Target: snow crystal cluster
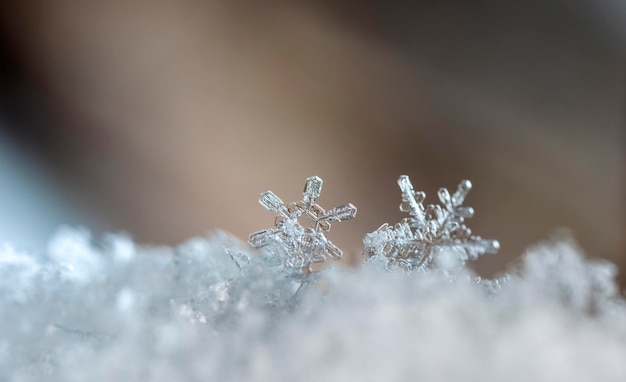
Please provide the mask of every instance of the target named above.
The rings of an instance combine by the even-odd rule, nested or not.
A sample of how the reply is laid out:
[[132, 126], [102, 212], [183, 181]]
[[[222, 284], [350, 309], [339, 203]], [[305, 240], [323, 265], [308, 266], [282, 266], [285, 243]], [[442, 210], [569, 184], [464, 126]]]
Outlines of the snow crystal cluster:
[[[317, 234], [328, 232], [323, 223], [352, 216], [352, 209], [312, 212], [313, 227], [295, 230], [301, 239], [284, 238], [285, 223], [317, 209], [314, 202], [320, 191], [307, 192], [308, 182], [303, 201], [295, 208], [286, 207], [274, 194], [261, 203], [278, 216], [274, 232], [260, 235], [261, 252], [252, 251], [237, 239], [221, 231], [174, 248], [140, 246], [123, 234], [94, 239], [86, 230], [65, 228], [59, 231], [43, 254], [30, 254], [8, 246], [0, 247], [0, 381], [378, 381], [626, 381], [626, 301], [621, 297], [614, 279], [617, 270], [611, 263], [586, 260], [570, 239], [561, 238], [532, 247], [502, 278], [483, 281], [466, 267], [437, 261], [415, 273], [415, 267], [391, 266], [387, 254], [375, 256], [353, 270], [328, 269], [309, 273], [307, 261], [290, 263], [287, 251], [275, 253], [276, 241], [316, 239], [315, 252], [328, 244]], [[463, 241], [437, 249], [437, 256], [458, 258]], [[298, 243], [293, 258], [306, 259], [309, 248]], [[457, 209], [461, 202], [443, 202], [448, 212], [468, 216]], [[403, 258], [426, 256], [422, 246]], [[424, 229], [408, 224], [415, 236]], [[430, 241], [456, 239], [431, 236]]]

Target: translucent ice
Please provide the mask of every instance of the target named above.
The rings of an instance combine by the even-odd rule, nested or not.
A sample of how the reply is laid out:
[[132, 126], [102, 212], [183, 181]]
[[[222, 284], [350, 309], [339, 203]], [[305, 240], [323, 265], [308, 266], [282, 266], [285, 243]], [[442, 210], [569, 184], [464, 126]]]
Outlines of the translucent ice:
[[[276, 214], [274, 228], [262, 230], [251, 234], [248, 241], [251, 246], [258, 249], [263, 248], [268, 255], [273, 257], [287, 269], [298, 274], [312, 272], [311, 264], [325, 261], [326, 258], [337, 259], [342, 257], [343, 252], [327, 238], [326, 234], [331, 228], [331, 221], [339, 222], [351, 219], [356, 216], [357, 210], [355, 206], [349, 203], [326, 211], [316, 202], [321, 193], [323, 182], [321, 178], [314, 176], [306, 180], [302, 201], [291, 203], [286, 207], [282, 200], [271, 191], [262, 192], [259, 200], [261, 205]], [[309, 218], [312, 223], [310, 227], [305, 227], [299, 223], [301, 217]]]
[[441, 188], [438, 193], [441, 204], [424, 205], [425, 196], [424, 192], [415, 192], [408, 176], [402, 175], [398, 180], [402, 195], [401, 211], [409, 213], [410, 217], [404, 219], [394, 225], [384, 224], [375, 231], [366, 235], [364, 239], [364, 253], [370, 257], [384, 257], [390, 267], [399, 266], [409, 270], [421, 269], [431, 266], [447, 267], [461, 266], [469, 259], [475, 259], [484, 253], [496, 253], [500, 244], [494, 240], [485, 240], [473, 234], [464, 223], [465, 219], [473, 217], [474, 212], [472, 208], [463, 206], [464, 201], [472, 186], [470, 181], [465, 180], [460, 183], [456, 192], [451, 195], [447, 189]]

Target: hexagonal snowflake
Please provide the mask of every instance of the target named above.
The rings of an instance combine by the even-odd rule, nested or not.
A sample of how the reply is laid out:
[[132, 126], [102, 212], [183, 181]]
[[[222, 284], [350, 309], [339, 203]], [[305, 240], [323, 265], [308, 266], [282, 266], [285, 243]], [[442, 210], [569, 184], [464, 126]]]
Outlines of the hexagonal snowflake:
[[363, 241], [365, 247], [363, 253], [371, 257], [382, 257], [386, 258], [388, 266], [398, 266], [411, 270], [424, 268], [430, 265], [435, 254], [444, 252], [455, 257], [451, 260], [464, 264], [467, 259], [475, 259], [484, 253], [495, 253], [499, 248], [499, 243], [494, 240], [485, 240], [472, 234], [471, 230], [464, 224], [464, 220], [473, 216], [474, 210], [470, 207], [461, 206], [472, 186], [470, 181], [465, 180], [460, 183], [456, 192], [452, 196], [446, 188], [441, 188], [438, 193], [441, 204], [424, 205], [425, 192], [415, 192], [408, 176], [403, 175], [398, 178], [398, 183], [402, 191], [402, 203], [399, 210], [409, 213], [410, 217], [405, 218], [393, 226], [386, 223], [373, 232], [366, 235]]
[[[261, 194], [259, 201], [262, 206], [276, 214], [274, 227], [256, 232], [251, 234], [248, 241], [251, 246], [257, 249], [261, 248], [273, 258], [290, 270], [298, 270], [302, 273], [312, 272], [311, 265], [323, 261], [327, 258], [336, 259], [341, 258], [343, 254], [341, 250], [326, 238], [326, 233], [330, 230], [332, 221], [340, 222], [354, 218], [357, 212], [356, 207], [350, 203], [325, 211], [316, 201], [320, 195], [323, 184], [322, 178], [314, 176], [307, 179], [301, 201], [291, 203], [286, 206], [282, 200], [271, 191], [267, 191]], [[312, 222], [311, 227], [304, 227], [299, 220], [302, 216], [308, 217]]]

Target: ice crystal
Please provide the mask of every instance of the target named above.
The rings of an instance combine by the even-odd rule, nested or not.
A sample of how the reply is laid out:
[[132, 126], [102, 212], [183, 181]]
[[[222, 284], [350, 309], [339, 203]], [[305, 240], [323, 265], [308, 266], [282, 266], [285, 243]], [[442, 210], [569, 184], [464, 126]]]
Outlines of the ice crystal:
[[[290, 270], [294, 270], [300, 273], [312, 273], [312, 264], [325, 261], [326, 258], [335, 259], [340, 259], [344, 253], [325, 236], [330, 230], [332, 221], [340, 222], [354, 218], [357, 212], [356, 207], [350, 203], [336, 207], [326, 211], [316, 202], [322, 190], [323, 182], [321, 178], [314, 176], [307, 179], [303, 193], [303, 199], [297, 202], [293, 202], [286, 206], [284, 202], [270, 190], [261, 194], [259, 201], [265, 208], [276, 214], [274, 227], [256, 232], [251, 234], [248, 241], [251, 247], [258, 249], [263, 248], [271, 257]], [[312, 223], [310, 227], [305, 227], [299, 223], [302, 216], [310, 219]]]
[[447, 189], [441, 188], [438, 193], [441, 204], [424, 205], [425, 192], [415, 192], [408, 176], [402, 174], [397, 181], [402, 193], [401, 211], [409, 213], [410, 217], [403, 219], [392, 227], [386, 223], [373, 232], [366, 235], [364, 239], [364, 253], [370, 257], [385, 257], [388, 267], [399, 267], [411, 270], [424, 268], [432, 264], [447, 267], [462, 264], [468, 259], [475, 259], [484, 253], [496, 253], [500, 244], [494, 240], [485, 240], [472, 234], [471, 230], [464, 224], [465, 219], [473, 217], [474, 211], [471, 207], [462, 206], [472, 186], [470, 180], [465, 180], [460, 183], [456, 192], [451, 195]]

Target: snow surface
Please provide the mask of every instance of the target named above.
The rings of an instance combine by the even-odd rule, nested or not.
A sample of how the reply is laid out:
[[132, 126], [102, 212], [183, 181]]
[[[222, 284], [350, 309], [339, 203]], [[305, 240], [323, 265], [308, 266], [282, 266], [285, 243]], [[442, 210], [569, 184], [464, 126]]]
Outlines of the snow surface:
[[300, 279], [290, 276], [230, 236], [219, 231], [208, 238], [193, 239], [177, 248], [143, 248], [124, 235], [112, 235], [94, 241], [86, 230], [64, 228], [51, 240], [45, 255], [27, 254], [9, 246], [0, 247], [0, 381], [487, 381], [626, 381], [626, 305], [613, 280], [617, 269], [609, 263], [586, 260], [576, 246], [569, 240], [552, 241], [530, 249], [500, 280], [480, 280], [469, 270], [452, 266], [426, 272], [386, 269], [386, 261], [375, 257], [355, 270], [329, 269]]

